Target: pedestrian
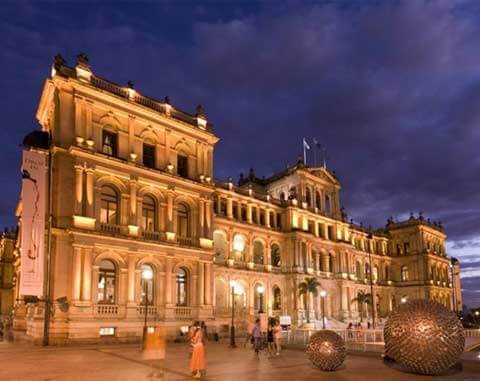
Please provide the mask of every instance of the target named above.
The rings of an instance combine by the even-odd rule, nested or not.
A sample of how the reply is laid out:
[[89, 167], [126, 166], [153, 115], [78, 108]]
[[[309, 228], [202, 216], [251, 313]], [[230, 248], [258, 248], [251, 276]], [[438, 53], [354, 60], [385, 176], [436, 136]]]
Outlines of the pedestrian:
[[347, 328], [348, 333], [347, 337], [350, 339], [354, 338], [353, 337], [353, 333], [352, 332], [353, 328], [353, 324], [354, 323], [350, 322]]
[[273, 324], [274, 324], [271, 320], [268, 325], [267, 332], [267, 346], [269, 354], [269, 355], [273, 357], [274, 356], [276, 352], [275, 351], [274, 332], [274, 328]]
[[282, 332], [282, 328], [279, 321], [277, 319], [275, 322], [274, 333], [275, 347], [276, 351], [276, 355], [279, 356], [280, 354], [281, 347], [280, 343]]
[[194, 378], [198, 379], [201, 378], [202, 372], [206, 372], [205, 357], [205, 353], [203, 341], [203, 334], [201, 326], [199, 322], [195, 322], [193, 331], [193, 335], [192, 339], [193, 349], [190, 367]]
[[205, 322], [203, 321], [201, 321], [201, 328], [203, 336], [203, 342], [205, 346], [208, 341], [208, 335], [207, 326]]
[[260, 320], [258, 317], [255, 321], [255, 324], [252, 330], [251, 335], [253, 338], [253, 344], [256, 356], [258, 357], [261, 343], [262, 336]]

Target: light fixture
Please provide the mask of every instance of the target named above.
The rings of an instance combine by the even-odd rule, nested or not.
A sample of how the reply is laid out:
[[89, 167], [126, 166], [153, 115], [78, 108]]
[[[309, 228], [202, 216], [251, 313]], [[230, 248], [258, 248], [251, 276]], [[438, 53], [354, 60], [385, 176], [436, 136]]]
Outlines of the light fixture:
[[147, 280], [149, 280], [153, 278], [153, 273], [150, 267], [145, 266], [142, 271], [142, 279]]
[[326, 290], [321, 290], [320, 293], [321, 298], [322, 297], [326, 297], [327, 293]]
[[230, 285], [233, 289], [234, 288], [237, 286], [237, 281], [232, 279], [231, 281], [230, 279]]
[[408, 297], [404, 296], [402, 297], [401, 298], [401, 303], [406, 303], [407, 302], [407, 298]]
[[260, 285], [257, 287], [257, 291], [261, 294], [263, 294], [265, 290], [264, 286]]

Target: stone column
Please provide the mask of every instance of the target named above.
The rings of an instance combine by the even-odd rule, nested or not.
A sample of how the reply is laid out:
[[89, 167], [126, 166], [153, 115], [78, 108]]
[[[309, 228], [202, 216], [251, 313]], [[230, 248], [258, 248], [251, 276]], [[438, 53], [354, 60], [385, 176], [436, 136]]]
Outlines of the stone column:
[[265, 209], [264, 211], [265, 215], [265, 226], [268, 228], [272, 227], [271, 226], [270, 215], [270, 211], [269, 209]]
[[232, 219], [233, 217], [233, 201], [231, 197], [228, 197], [227, 200], [227, 218]]
[[77, 96], [74, 96], [75, 112], [75, 136], [84, 137], [82, 122], [82, 108], [83, 104], [82, 99]]
[[82, 253], [82, 248], [73, 245], [72, 272], [72, 301], [76, 301], [80, 300], [81, 294], [81, 281]]
[[251, 224], [252, 222], [252, 206], [249, 202], [246, 207], [247, 214], [246, 218], [247, 216], [247, 223]]
[[82, 301], [91, 301], [92, 297], [92, 256], [93, 254], [91, 249], [86, 249], [84, 253], [83, 275], [82, 292]]
[[212, 264], [210, 263], [206, 263], [205, 266], [205, 296], [204, 301], [206, 305], [211, 305], [212, 303], [212, 296], [211, 294], [212, 288], [211, 284], [212, 280]]
[[172, 260], [171, 256], [166, 258], [165, 271], [165, 302], [168, 306], [172, 304]]
[[75, 165], [75, 207], [74, 211], [75, 215], [83, 215], [83, 167], [79, 165]]
[[91, 218], [95, 217], [94, 214], [94, 171], [92, 168], [88, 168], [84, 171], [86, 171], [86, 216]]
[[320, 254], [319, 252], [315, 252], [315, 269], [316, 271], [320, 271], [321, 270], [320, 265]]
[[135, 179], [131, 179], [130, 182], [130, 197], [129, 220], [129, 224], [132, 225], [137, 225], [137, 180]]
[[329, 255], [323, 253], [322, 256], [322, 267], [323, 271], [327, 272], [331, 272], [333, 270], [329, 268], [330, 266], [329, 259]]
[[239, 200], [239, 202], [237, 202], [237, 216], [239, 221], [242, 221], [242, 204]]
[[92, 130], [92, 103], [90, 100], [86, 100], [85, 104], [86, 108], [86, 113], [85, 134], [85, 138], [90, 139], [94, 138], [93, 137]]
[[134, 257], [133, 255], [128, 257], [128, 298], [127, 300], [129, 304], [134, 304], [135, 302], [135, 255]]
[[198, 237], [201, 238], [205, 236], [205, 202], [203, 199], [199, 199], [198, 203], [199, 207], [199, 212], [198, 217], [199, 215], [198, 232]]
[[204, 263], [202, 262], [198, 262], [198, 275], [197, 282], [198, 280], [197, 289], [197, 298], [198, 306], [203, 306], [204, 304], [204, 290], [205, 286], [204, 271]]
[[260, 215], [261, 213], [260, 208], [258, 205], [256, 208], [256, 220], [258, 225], [260, 225]]
[[173, 214], [173, 207], [174, 195], [172, 191], [167, 192], [167, 230], [168, 232], [172, 232], [174, 231]]
[[210, 200], [206, 200], [205, 203], [205, 222], [206, 230], [205, 234], [207, 238], [211, 239], [213, 235], [212, 226], [212, 203]]

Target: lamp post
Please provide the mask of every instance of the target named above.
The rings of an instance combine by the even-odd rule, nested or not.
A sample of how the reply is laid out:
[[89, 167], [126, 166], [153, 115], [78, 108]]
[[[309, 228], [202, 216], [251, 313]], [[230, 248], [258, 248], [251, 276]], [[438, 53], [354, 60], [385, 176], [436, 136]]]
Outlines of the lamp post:
[[407, 297], [406, 296], [402, 296], [400, 301], [402, 302], [400, 303], [406, 303], [407, 301]]
[[327, 294], [326, 290], [321, 290], [320, 293], [321, 300], [322, 304], [321, 309], [322, 307], [322, 326], [324, 330], [326, 328], [325, 319], [325, 299]]
[[475, 316], [475, 321], [478, 325], [478, 319], [480, 315], [480, 313], [477, 309], [474, 314]]
[[235, 295], [235, 288], [237, 284], [238, 283], [234, 280], [230, 280], [231, 291], [231, 295], [232, 303], [231, 307], [232, 311], [231, 321], [230, 338], [230, 347], [232, 348], [236, 348], [235, 337], [234, 317], [235, 311], [235, 299], [234, 301]]
[[259, 300], [260, 304], [259, 309], [259, 314], [263, 313], [263, 294], [265, 290], [265, 288], [261, 285], [257, 287], [257, 291], [259, 294]]
[[142, 278], [144, 282], [144, 296], [145, 304], [144, 302], [145, 313], [144, 317], [143, 338], [143, 343], [145, 343], [147, 332], [147, 324], [148, 302], [148, 281], [152, 279], [153, 277], [153, 273], [151, 269], [149, 267], [145, 266], [142, 271]]
[[[375, 329], [375, 318], [376, 312], [375, 314], [376, 306], [376, 299], [374, 294], [373, 283], [373, 276], [372, 272], [373, 268], [372, 267], [371, 250], [368, 250], [369, 268], [369, 272], [370, 288], [371, 292], [372, 312], [372, 328]], [[368, 236], [369, 239], [373, 239], [373, 236], [370, 232]]]

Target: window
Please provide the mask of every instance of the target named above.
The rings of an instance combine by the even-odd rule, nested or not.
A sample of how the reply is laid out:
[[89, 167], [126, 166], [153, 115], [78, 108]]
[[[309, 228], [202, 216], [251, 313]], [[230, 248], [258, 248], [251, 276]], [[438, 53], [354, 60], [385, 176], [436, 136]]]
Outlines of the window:
[[153, 198], [149, 196], [145, 196], [143, 199], [142, 214], [142, 227], [145, 231], [149, 231], [151, 232], [155, 231], [156, 226], [155, 222], [156, 208], [155, 202]]
[[403, 281], [407, 281], [409, 280], [408, 267], [406, 266], [402, 266], [401, 269], [401, 280]]
[[176, 275], [176, 288], [177, 306], [186, 306], [187, 304], [187, 273], [184, 268], [179, 268]]
[[332, 211], [331, 199], [330, 198], [327, 194], [325, 197], [325, 212], [327, 213], [331, 213]]
[[320, 192], [317, 191], [316, 194], [316, 206], [320, 211], [321, 207], [321, 197]]
[[188, 176], [188, 157], [184, 155], [178, 154], [177, 159], [177, 174], [182, 177], [187, 178]]
[[257, 284], [255, 287], [254, 296], [254, 309], [260, 312], [263, 312], [264, 304], [264, 299], [265, 301], [264, 295], [265, 289], [261, 284]]
[[286, 200], [286, 197], [284, 192], [281, 192], [280, 195], [280, 200], [282, 201]]
[[224, 258], [226, 257], [227, 247], [227, 243], [225, 235], [222, 231], [215, 231], [213, 234], [213, 243], [216, 256], [217, 257]]
[[407, 255], [409, 254], [409, 242], [405, 242], [404, 245], [404, 254]]
[[102, 152], [110, 156], [117, 156], [117, 134], [113, 132], [105, 130], [103, 130], [102, 137]]
[[115, 303], [116, 272], [115, 266], [112, 261], [108, 260], [102, 260], [99, 266], [98, 295], [97, 299], [99, 303]]
[[389, 267], [387, 264], [385, 267], [385, 281], [389, 281]]
[[112, 187], [108, 186], [103, 186], [101, 190], [101, 203], [100, 218], [100, 222], [106, 224], [118, 224], [118, 196], [116, 191]]
[[361, 269], [361, 265], [359, 261], [357, 261], [356, 264], [356, 277], [357, 279], [361, 279], [362, 278]]
[[277, 244], [273, 244], [271, 247], [271, 262], [272, 266], [276, 267], [280, 267], [281, 265], [281, 260], [280, 249], [278, 245]]
[[306, 202], [309, 208], [310, 207], [312, 206], [312, 200], [310, 188], [307, 188], [306, 191]]
[[401, 255], [401, 246], [402, 245], [398, 244], [396, 246], [397, 251], [397, 255]]
[[281, 308], [281, 292], [279, 287], [275, 286], [274, 285], [273, 292], [273, 310], [280, 310]]
[[246, 245], [246, 241], [244, 236], [240, 234], [236, 234], [233, 239], [233, 245], [234, 259], [238, 261], [244, 261], [244, 254]]
[[189, 237], [190, 235], [189, 222], [189, 212], [188, 208], [185, 204], [181, 203], [179, 203], [177, 209], [177, 235], [180, 237]]
[[[141, 278], [141, 288], [142, 292], [141, 303], [143, 305], [147, 304], [148, 305], [153, 305], [154, 291], [154, 281], [153, 277], [150, 279], [145, 279]], [[154, 274], [152, 266], [148, 264], [144, 264], [143, 266], [142, 264], [142, 272], [147, 271], [151, 273], [152, 274]]]
[[378, 267], [376, 265], [373, 267], [372, 278], [373, 276], [373, 281], [377, 281], [378, 279]]
[[370, 267], [368, 263], [366, 263], [365, 266], [365, 275], [366, 277], [370, 277]]
[[155, 146], [153, 145], [144, 143], [143, 146], [143, 162], [144, 166], [151, 168], [155, 168]]
[[261, 241], [254, 241], [253, 245], [253, 249], [254, 263], [257, 264], [263, 264], [264, 262], [264, 247]]
[[276, 216], [276, 228], [280, 230], [282, 228], [282, 224], [281, 215], [279, 212]]

